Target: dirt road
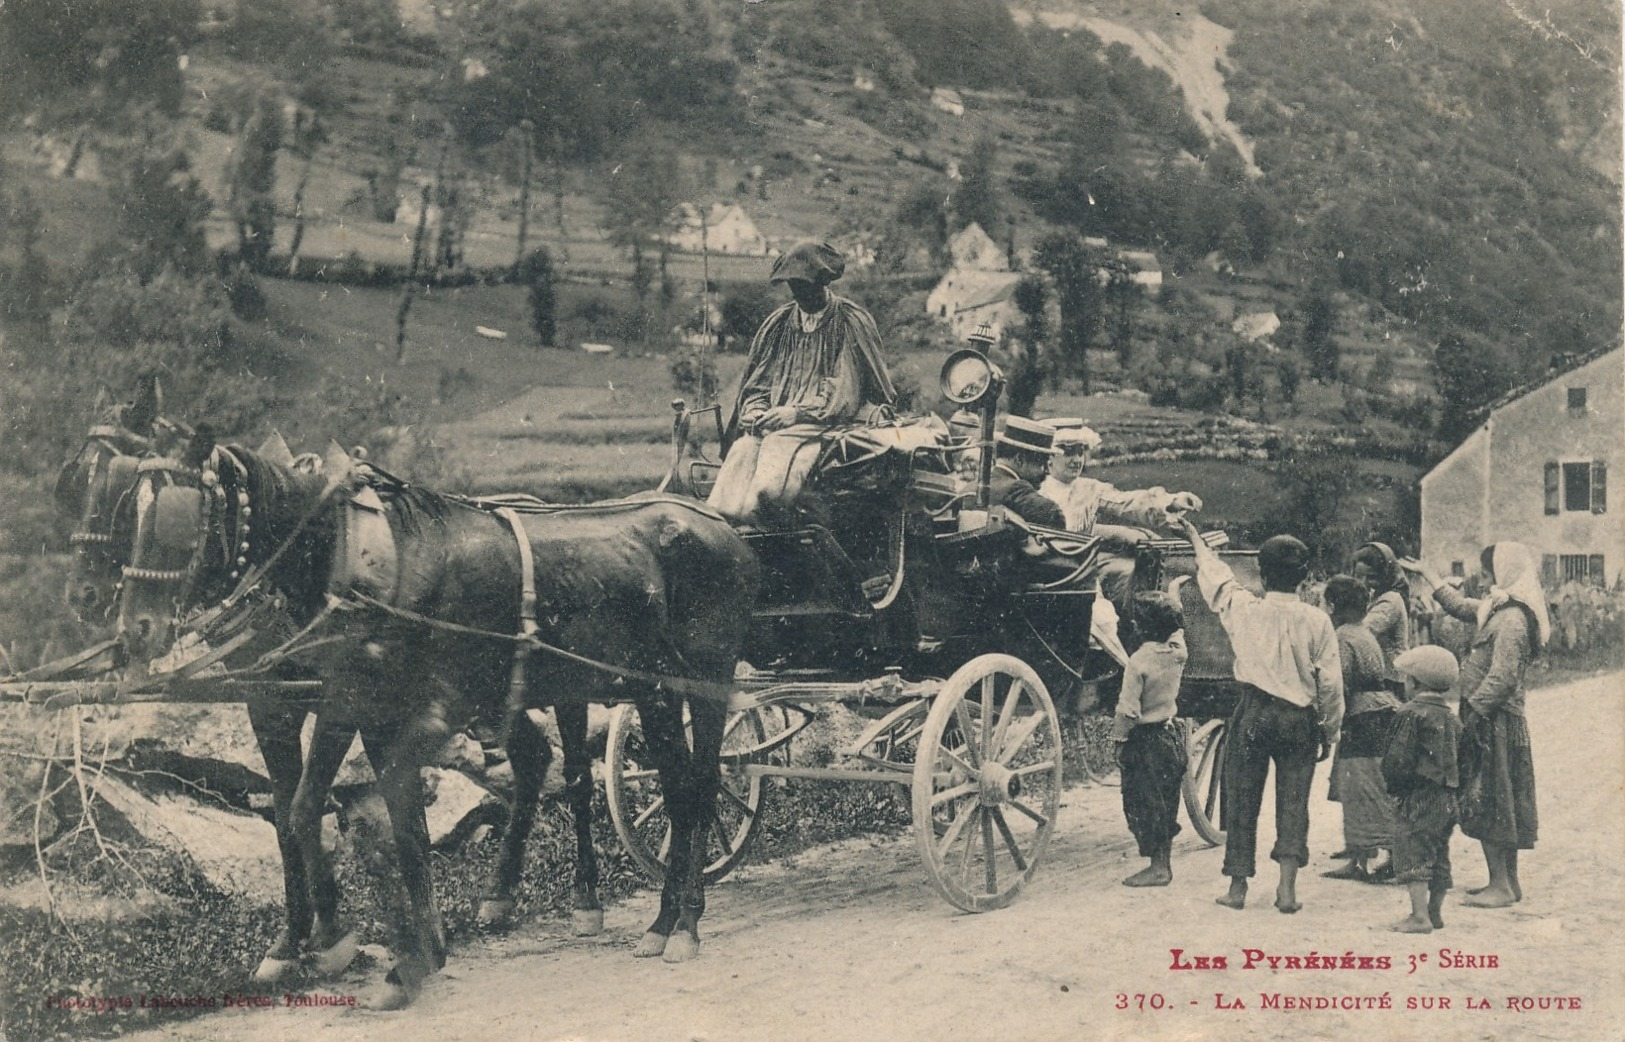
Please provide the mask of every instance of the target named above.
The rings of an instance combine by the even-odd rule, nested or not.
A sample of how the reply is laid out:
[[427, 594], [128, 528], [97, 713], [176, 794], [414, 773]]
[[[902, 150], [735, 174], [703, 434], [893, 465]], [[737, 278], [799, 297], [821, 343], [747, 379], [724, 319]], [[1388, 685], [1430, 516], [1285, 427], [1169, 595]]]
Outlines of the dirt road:
[[[1273, 865], [1257, 879], [1251, 905], [1240, 913], [1219, 907], [1221, 851], [1202, 846], [1187, 830], [1175, 847], [1175, 884], [1164, 890], [1129, 890], [1117, 881], [1142, 864], [1130, 848], [1115, 788], [1070, 789], [1054, 844], [1038, 876], [1012, 907], [983, 915], [960, 915], [935, 896], [909, 837], [829, 847], [786, 863], [749, 867], [712, 891], [701, 958], [679, 967], [631, 958], [630, 948], [653, 913], [652, 893], [610, 908], [604, 938], [574, 941], [558, 919], [534, 923], [511, 937], [457, 944], [448, 967], [405, 1014], [295, 1007], [221, 1012], [136, 1037], [148, 1039], [376, 1040], [413, 1039], [1157, 1039], [1242, 1038], [1625, 1039], [1622, 958], [1625, 714], [1620, 675], [1534, 692], [1530, 710], [1543, 816], [1540, 844], [1521, 861], [1527, 900], [1510, 911], [1461, 908], [1458, 888], [1445, 908], [1447, 928], [1427, 937], [1403, 937], [1386, 929], [1405, 909], [1403, 889], [1321, 879], [1339, 842], [1338, 809], [1325, 801], [1324, 764], [1312, 805], [1311, 863], [1300, 888], [1305, 910], [1289, 917], [1272, 908]], [[1338, 957], [1337, 969], [1247, 966], [1249, 949], [1277, 957]], [[1483, 882], [1475, 844], [1458, 836], [1453, 847], [1459, 888]], [[323, 994], [362, 994], [379, 973], [376, 969], [325, 985]], [[1193, 966], [1197, 956], [1224, 957], [1225, 969], [1173, 970], [1174, 948]], [[1393, 1010], [1341, 1008], [1387, 995]], [[1389, 968], [1341, 968], [1345, 954]], [[1442, 964], [1460, 954], [1475, 956], [1479, 966]]]

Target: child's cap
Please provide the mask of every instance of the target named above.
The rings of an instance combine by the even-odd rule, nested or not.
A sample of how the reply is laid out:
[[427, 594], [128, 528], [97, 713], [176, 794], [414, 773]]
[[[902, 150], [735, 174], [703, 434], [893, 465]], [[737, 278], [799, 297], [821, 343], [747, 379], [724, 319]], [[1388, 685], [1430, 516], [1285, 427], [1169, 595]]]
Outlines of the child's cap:
[[1421, 645], [1410, 649], [1395, 658], [1393, 665], [1396, 670], [1415, 679], [1418, 685], [1427, 690], [1446, 691], [1455, 686], [1459, 673], [1459, 668], [1455, 656], [1445, 648], [1435, 645]]

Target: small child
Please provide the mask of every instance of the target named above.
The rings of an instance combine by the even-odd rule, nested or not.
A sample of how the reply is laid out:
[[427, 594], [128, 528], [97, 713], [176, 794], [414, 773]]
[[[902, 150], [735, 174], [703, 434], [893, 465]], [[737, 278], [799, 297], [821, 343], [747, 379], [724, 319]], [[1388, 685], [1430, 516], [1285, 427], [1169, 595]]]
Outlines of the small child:
[[1150, 866], [1122, 880], [1125, 887], [1167, 886], [1171, 881], [1171, 844], [1180, 827], [1177, 819], [1181, 787], [1188, 760], [1183, 734], [1174, 722], [1177, 711], [1176, 701], [1187, 656], [1180, 606], [1170, 595], [1158, 592], [1142, 592], [1133, 598], [1137, 626], [1145, 641], [1126, 663], [1111, 736], [1118, 743], [1123, 807], [1129, 829], [1136, 838], [1140, 854], [1150, 860]]
[[1448, 844], [1456, 824], [1456, 791], [1459, 786], [1458, 757], [1462, 728], [1458, 713], [1459, 694], [1453, 690], [1460, 672], [1454, 655], [1437, 645], [1420, 645], [1396, 657], [1392, 666], [1404, 679], [1409, 700], [1396, 711], [1393, 735], [1380, 765], [1388, 791], [1398, 799], [1397, 832], [1393, 853], [1397, 880], [1408, 887], [1412, 913], [1391, 928], [1401, 933], [1424, 934], [1443, 927], [1442, 910], [1443, 898], [1453, 884]]

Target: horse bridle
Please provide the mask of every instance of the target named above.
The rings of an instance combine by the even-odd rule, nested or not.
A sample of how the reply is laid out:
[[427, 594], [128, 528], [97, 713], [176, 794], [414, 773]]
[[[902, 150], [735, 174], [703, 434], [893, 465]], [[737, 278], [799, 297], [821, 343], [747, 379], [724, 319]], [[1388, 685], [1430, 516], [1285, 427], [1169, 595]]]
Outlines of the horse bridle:
[[[199, 493], [198, 535], [187, 563], [183, 568], [159, 569], [127, 564], [122, 567], [123, 582], [178, 583], [173, 599], [177, 622], [207, 563], [210, 546], [218, 546], [220, 569], [234, 582], [247, 566], [247, 555], [251, 547], [251, 497], [245, 486], [247, 469], [229, 450], [216, 446], [203, 466], [194, 466], [169, 457], [144, 458], [138, 465], [135, 492], [139, 503], [142, 487], [152, 488], [155, 499], [161, 479], [164, 487], [194, 487]], [[237, 476], [235, 497], [231, 496], [220, 477], [221, 468], [230, 468]], [[141, 545], [139, 517], [132, 545], [132, 558]]]

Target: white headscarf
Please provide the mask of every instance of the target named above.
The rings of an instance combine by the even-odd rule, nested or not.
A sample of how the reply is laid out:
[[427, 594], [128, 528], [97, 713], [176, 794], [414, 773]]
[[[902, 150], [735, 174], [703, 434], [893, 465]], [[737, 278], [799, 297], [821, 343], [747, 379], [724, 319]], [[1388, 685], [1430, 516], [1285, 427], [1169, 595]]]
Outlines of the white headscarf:
[[1510, 602], [1516, 602], [1529, 610], [1536, 622], [1538, 633], [1538, 646], [1545, 646], [1550, 634], [1550, 625], [1545, 600], [1533, 554], [1525, 544], [1513, 541], [1503, 541], [1492, 545], [1492, 567], [1495, 582], [1488, 595], [1481, 601], [1476, 624], [1482, 629], [1494, 610]]

